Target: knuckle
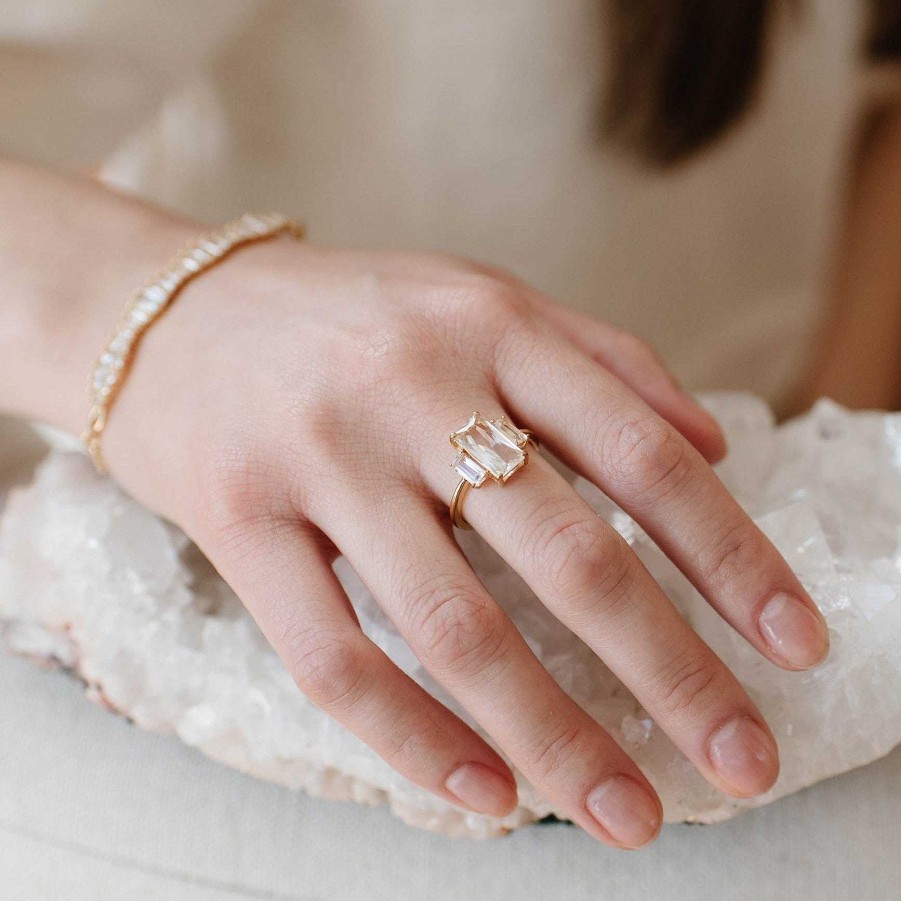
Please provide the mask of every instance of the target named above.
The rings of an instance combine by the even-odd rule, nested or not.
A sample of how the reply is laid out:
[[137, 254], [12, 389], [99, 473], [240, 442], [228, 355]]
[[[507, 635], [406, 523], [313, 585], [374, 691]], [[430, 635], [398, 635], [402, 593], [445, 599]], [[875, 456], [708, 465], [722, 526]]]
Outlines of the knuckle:
[[703, 566], [709, 580], [717, 585], [738, 575], [762, 569], [766, 558], [763, 542], [745, 523], [739, 523], [728, 530], [720, 540], [706, 556]]
[[474, 276], [457, 293], [453, 312], [457, 319], [457, 330], [469, 340], [473, 333], [493, 336], [505, 336], [516, 325], [525, 322], [529, 316], [529, 308], [527, 300], [515, 285], [490, 276]]
[[480, 596], [469, 587], [450, 580], [439, 578], [421, 587], [409, 603], [412, 613], [409, 618], [412, 633], [424, 656], [445, 675], [463, 677], [472, 676], [480, 672], [501, 656], [506, 645], [508, 628], [503, 614], [490, 599]]
[[307, 698], [321, 708], [329, 710], [351, 707], [365, 688], [367, 669], [359, 651], [346, 642], [319, 629], [304, 628], [286, 637], [286, 645], [289, 649], [285, 655], [286, 663], [295, 682]]
[[681, 713], [692, 710], [710, 696], [712, 688], [717, 680], [719, 673], [716, 663], [695, 651], [683, 651], [671, 659], [660, 671], [657, 676], [659, 702], [665, 711], [670, 714]]
[[339, 392], [321, 387], [297, 393], [294, 399], [291, 411], [292, 422], [297, 423], [307, 445], [312, 448], [332, 446], [339, 439], [342, 428], [341, 410], [345, 407]]
[[275, 489], [279, 483], [276, 465], [272, 458], [243, 445], [220, 451], [197, 473], [193, 481], [192, 519], [198, 533], [206, 536], [213, 546], [228, 552], [236, 551], [259, 531], [260, 526], [277, 527], [286, 511], [284, 494]]
[[481, 318], [485, 316], [497, 317], [505, 321], [522, 316], [527, 311], [527, 303], [521, 292], [511, 283], [492, 277], [477, 280], [469, 294], [469, 299], [473, 312]]
[[538, 532], [535, 560], [546, 561], [547, 579], [559, 600], [571, 608], [570, 612], [611, 613], [619, 603], [630, 595], [629, 589], [635, 573], [629, 548], [600, 517], [587, 517], [580, 513], [567, 512], [550, 518]]
[[647, 365], [662, 365], [662, 361], [656, 350], [648, 341], [629, 331], [620, 331], [617, 335], [615, 341], [615, 350], [617, 354], [631, 359], [640, 364]]
[[618, 421], [612, 428], [603, 443], [604, 451], [603, 458], [609, 461], [612, 479], [632, 494], [647, 500], [659, 500], [685, 480], [692, 473], [692, 462], [686, 441], [669, 425], [653, 417], [637, 415], [630, 415]]
[[588, 746], [583, 725], [577, 722], [569, 722], [539, 742], [530, 754], [529, 777], [542, 781], [560, 778], [574, 759], [584, 752]]

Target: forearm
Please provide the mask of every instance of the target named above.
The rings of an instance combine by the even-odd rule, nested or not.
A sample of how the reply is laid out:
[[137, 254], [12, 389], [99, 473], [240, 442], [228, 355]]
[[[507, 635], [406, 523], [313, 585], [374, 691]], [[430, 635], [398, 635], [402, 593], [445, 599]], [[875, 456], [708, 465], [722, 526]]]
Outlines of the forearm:
[[78, 434], [86, 422], [88, 407], [85, 389], [91, 365], [111, 333], [129, 295], [168, 261], [197, 229], [167, 213], [108, 190], [87, 178], [60, 174], [23, 163], [0, 159], [0, 297], [0, 410], [48, 422]]

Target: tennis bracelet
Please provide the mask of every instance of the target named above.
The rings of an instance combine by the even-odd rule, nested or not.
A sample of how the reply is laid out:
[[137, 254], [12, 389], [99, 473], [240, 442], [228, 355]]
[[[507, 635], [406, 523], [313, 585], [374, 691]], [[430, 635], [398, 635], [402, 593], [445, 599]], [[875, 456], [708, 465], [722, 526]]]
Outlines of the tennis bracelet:
[[182, 251], [165, 270], [142, 288], [129, 302], [112, 338], [97, 361], [92, 373], [88, 391], [91, 407], [88, 426], [82, 437], [98, 472], [105, 473], [107, 469], [102, 452], [102, 437], [114, 402], [125, 381], [141, 337], [172, 303], [186, 284], [213, 266], [239, 247], [285, 234], [300, 240], [304, 234], [303, 225], [279, 213], [259, 214], [246, 214], [220, 228], [201, 237]]

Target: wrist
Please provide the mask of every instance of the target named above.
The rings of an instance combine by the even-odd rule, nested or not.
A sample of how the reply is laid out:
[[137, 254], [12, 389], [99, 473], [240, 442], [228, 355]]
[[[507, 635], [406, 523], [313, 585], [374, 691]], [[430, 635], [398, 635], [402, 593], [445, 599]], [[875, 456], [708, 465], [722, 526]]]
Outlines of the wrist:
[[132, 296], [111, 338], [96, 364], [89, 389], [92, 405], [89, 426], [84, 437], [98, 471], [105, 472], [107, 467], [102, 450], [103, 437], [110, 413], [133, 365], [139, 346], [146, 333], [169, 309], [172, 302], [193, 282], [221, 263], [226, 257], [247, 246], [288, 234], [298, 238], [302, 237], [303, 227], [281, 214], [271, 213], [245, 214], [221, 227], [200, 235]]
[[[5, 411], [48, 422], [77, 435], [83, 430], [89, 410], [86, 388], [92, 365], [109, 338], [130, 295], [167, 261], [198, 228], [130, 198], [122, 197], [86, 179], [71, 178], [16, 166], [19, 178], [29, 182], [25, 191], [12, 190], [16, 214], [16, 230], [0, 228], [0, 265], [4, 293], [14, 300], [6, 306], [0, 327], [0, 391]], [[11, 176], [6, 166], [0, 176], [0, 190], [6, 199], [4, 180]]]

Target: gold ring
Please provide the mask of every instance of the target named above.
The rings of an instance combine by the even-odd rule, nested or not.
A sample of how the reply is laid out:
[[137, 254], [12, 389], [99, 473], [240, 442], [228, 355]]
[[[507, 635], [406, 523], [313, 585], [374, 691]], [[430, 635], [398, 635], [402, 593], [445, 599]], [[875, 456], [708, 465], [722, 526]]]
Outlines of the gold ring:
[[461, 513], [463, 501], [470, 488], [480, 488], [488, 478], [503, 485], [528, 462], [528, 443], [538, 444], [529, 431], [517, 428], [504, 416], [494, 420], [485, 419], [476, 410], [464, 426], [450, 435], [450, 442], [459, 452], [450, 465], [460, 477], [449, 506], [450, 517], [454, 526], [461, 529], [472, 529]]

